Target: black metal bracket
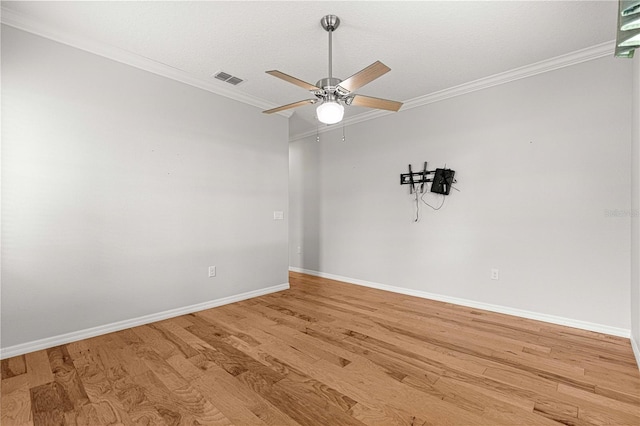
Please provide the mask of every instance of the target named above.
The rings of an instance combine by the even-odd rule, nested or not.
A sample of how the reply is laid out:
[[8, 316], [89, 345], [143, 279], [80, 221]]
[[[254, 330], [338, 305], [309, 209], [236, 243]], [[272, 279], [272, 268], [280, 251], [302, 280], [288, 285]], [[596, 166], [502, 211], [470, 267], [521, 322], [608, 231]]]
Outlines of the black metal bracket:
[[422, 172], [413, 172], [410, 163], [408, 166], [409, 173], [405, 173], [400, 175], [400, 185], [410, 184], [410, 193], [414, 192], [416, 183], [421, 185], [420, 192], [424, 192], [424, 187], [425, 183], [432, 182], [434, 179], [428, 179], [428, 175], [436, 173], [435, 171], [427, 172], [427, 162], [424, 162], [424, 166]]
[[[431, 182], [434, 180], [432, 179], [426, 178], [423, 172], [414, 172], [410, 174], [408, 173], [401, 174], [400, 183], [402, 185], [414, 183], [415, 184], [419, 184]], [[431, 175], [435, 173], [435, 171], [427, 172], [427, 175]], [[411, 180], [412, 177], [413, 183]]]
[[[454, 177], [455, 171], [448, 169], [437, 169], [430, 171], [427, 170], [427, 162], [424, 162], [423, 170], [419, 172], [413, 172], [410, 163], [408, 167], [408, 173], [404, 173], [400, 175], [400, 184], [403, 185], [410, 184], [410, 194], [417, 190], [416, 185], [420, 183], [420, 193], [424, 193], [424, 188], [426, 183], [431, 183], [435, 181], [437, 182], [433, 184], [432, 183], [431, 192], [441, 193], [448, 196], [452, 183], [455, 183]], [[433, 178], [429, 178], [430, 175], [434, 175]]]

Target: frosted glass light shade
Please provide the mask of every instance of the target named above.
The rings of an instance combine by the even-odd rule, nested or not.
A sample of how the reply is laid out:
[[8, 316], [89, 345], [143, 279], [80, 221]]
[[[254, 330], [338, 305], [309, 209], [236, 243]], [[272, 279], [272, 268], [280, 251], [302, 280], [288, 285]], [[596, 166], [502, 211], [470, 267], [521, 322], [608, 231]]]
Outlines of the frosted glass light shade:
[[321, 104], [317, 107], [317, 116], [319, 121], [326, 124], [334, 124], [339, 122], [342, 120], [344, 113], [344, 108], [341, 104], [332, 101], [328, 101]]

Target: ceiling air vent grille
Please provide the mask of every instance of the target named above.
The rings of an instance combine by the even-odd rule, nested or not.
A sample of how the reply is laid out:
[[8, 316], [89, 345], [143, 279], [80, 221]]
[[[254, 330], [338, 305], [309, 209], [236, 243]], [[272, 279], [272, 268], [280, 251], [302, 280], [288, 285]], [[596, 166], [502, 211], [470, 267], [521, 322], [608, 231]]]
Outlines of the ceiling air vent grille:
[[232, 85], [236, 86], [243, 82], [244, 80], [240, 78], [227, 73], [222, 71], [221, 71], [214, 74], [214, 78], [223, 81]]

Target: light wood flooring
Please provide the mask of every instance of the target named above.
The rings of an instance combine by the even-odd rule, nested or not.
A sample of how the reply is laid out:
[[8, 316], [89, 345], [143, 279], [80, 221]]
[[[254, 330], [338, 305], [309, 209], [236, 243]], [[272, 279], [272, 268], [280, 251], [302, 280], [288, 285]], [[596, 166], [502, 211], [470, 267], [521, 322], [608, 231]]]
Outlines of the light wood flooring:
[[1, 388], [1, 426], [19, 425], [296, 425], [640, 425], [640, 375], [628, 339], [615, 337], [365, 288], [300, 274], [291, 273], [290, 290], [3, 360]]

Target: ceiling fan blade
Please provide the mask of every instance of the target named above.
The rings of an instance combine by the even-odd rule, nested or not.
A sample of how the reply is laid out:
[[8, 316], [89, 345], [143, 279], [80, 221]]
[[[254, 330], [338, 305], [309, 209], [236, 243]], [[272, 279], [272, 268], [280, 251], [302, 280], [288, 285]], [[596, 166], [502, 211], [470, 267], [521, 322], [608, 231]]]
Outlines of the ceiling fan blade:
[[263, 111], [263, 113], [267, 114], [271, 114], [274, 113], [304, 105], [309, 104], [313, 104], [317, 102], [317, 99], [309, 99], [301, 101], [300, 101], [285, 105], [271, 109]]
[[350, 104], [351, 105], [392, 111], [397, 112], [404, 103], [400, 102], [378, 98], [360, 95], [354, 95]]
[[289, 75], [276, 70], [272, 70], [270, 71], [266, 71], [266, 73], [298, 86], [310, 91], [320, 91], [323, 89], [316, 87], [316, 86], [296, 78]]
[[345, 94], [352, 92], [385, 74], [391, 69], [378, 60], [376, 62], [341, 82], [337, 87], [337, 89]]

